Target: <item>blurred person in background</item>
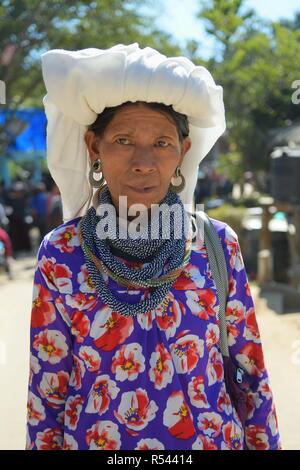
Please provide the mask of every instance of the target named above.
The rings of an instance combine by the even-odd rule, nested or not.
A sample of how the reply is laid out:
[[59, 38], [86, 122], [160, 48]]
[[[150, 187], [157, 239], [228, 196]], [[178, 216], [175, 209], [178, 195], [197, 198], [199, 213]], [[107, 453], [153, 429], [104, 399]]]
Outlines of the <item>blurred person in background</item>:
[[29, 191], [26, 185], [21, 181], [15, 181], [12, 185], [7, 194], [6, 203], [9, 210], [8, 216], [9, 222], [9, 233], [10, 235], [14, 253], [22, 252], [31, 252], [31, 243], [29, 235], [30, 220], [28, 218], [30, 215], [30, 211], [28, 199], [29, 199]]
[[53, 182], [52, 187], [49, 193], [47, 204], [47, 226], [49, 231], [53, 229], [62, 223], [62, 207], [61, 198], [60, 194], [59, 189], [55, 182]]
[[32, 211], [33, 220], [33, 224], [39, 229], [40, 235], [39, 243], [40, 243], [48, 231], [47, 218], [47, 214], [48, 200], [49, 196], [46, 190], [46, 186], [44, 182], [40, 182], [34, 186], [30, 200], [30, 207]]

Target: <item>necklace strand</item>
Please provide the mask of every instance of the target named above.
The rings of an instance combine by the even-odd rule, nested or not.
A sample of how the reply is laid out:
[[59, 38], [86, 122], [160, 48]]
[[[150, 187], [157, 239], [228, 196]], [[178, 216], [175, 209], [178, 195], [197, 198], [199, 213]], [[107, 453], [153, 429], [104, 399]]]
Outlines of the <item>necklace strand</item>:
[[[99, 297], [115, 311], [125, 316], [135, 316], [139, 314], [146, 313], [158, 307], [166, 308], [170, 299], [170, 289], [189, 261], [191, 252], [191, 237], [163, 242], [154, 243], [143, 240], [139, 248], [144, 258], [155, 251], [154, 259], [139, 269], [135, 269], [118, 260], [112, 253], [106, 240], [99, 239], [96, 234], [96, 225], [99, 219], [93, 206], [79, 222], [79, 238], [84, 254], [88, 271]], [[109, 278], [126, 287], [142, 288], [146, 289], [142, 296], [143, 300], [136, 303], [131, 303], [119, 300], [117, 296], [113, 294], [109, 287]], [[99, 192], [99, 202], [112, 203], [108, 188]], [[169, 204], [174, 203], [174, 199], [178, 198], [177, 202], [181, 203], [179, 196], [174, 193], [167, 196], [165, 200]], [[137, 244], [132, 247], [130, 242], [125, 241], [126, 251], [134, 253]], [[168, 266], [165, 273], [161, 276], [161, 270], [165, 269], [166, 261]], [[119, 247], [123, 246], [123, 240], [117, 240]], [[100, 252], [100, 257], [95, 256], [96, 251]]]

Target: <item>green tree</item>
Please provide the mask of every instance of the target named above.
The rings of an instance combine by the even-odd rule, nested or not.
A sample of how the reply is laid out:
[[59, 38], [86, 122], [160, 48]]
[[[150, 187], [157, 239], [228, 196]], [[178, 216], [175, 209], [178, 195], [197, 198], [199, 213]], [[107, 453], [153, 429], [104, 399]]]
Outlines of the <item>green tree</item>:
[[298, 29], [300, 29], [300, 10], [295, 14], [295, 18], [291, 19], [284, 19], [280, 20], [280, 24], [286, 28], [294, 31]]
[[233, 142], [237, 150], [243, 157], [242, 164], [244, 169], [254, 170], [268, 167], [268, 160], [266, 152], [266, 145], [269, 139], [269, 133], [271, 129], [285, 125], [300, 116], [300, 108], [292, 103], [292, 82], [299, 78], [300, 42], [300, 29], [289, 29], [275, 22], [268, 22], [258, 17], [251, 11], [245, 11], [244, 0], [212, 0], [203, 4], [199, 12], [199, 18], [205, 19], [207, 33], [215, 37], [218, 55], [208, 61], [207, 66], [212, 70], [217, 82], [223, 86], [226, 112], [229, 144]]
[[[180, 53], [179, 47], [172, 41], [171, 36], [164, 33], [155, 26], [155, 12], [151, 15], [142, 13], [139, 2], [135, 0], [102, 0], [86, 1], [54, 0], [50, 2], [43, 0], [2, 0], [0, 7], [0, 79], [6, 83], [6, 107], [13, 111], [28, 106], [42, 107], [42, 98], [45, 92], [41, 71], [40, 54], [48, 49], [61, 48], [72, 50], [90, 47], [107, 48], [119, 43], [128, 44], [137, 41], [142, 47], [149, 46], [159, 49], [162, 53], [175, 55]], [[4, 153], [7, 145], [7, 129], [12, 123], [8, 121], [0, 130], [0, 156]]]

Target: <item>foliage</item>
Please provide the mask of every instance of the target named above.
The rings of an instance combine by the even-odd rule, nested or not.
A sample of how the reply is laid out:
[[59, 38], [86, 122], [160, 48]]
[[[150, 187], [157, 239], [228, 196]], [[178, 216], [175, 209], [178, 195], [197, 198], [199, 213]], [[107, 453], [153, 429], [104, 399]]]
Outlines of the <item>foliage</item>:
[[[54, 0], [50, 2], [43, 0], [2, 0], [0, 7], [0, 54], [0, 79], [6, 83], [6, 104], [11, 109], [18, 109], [22, 107], [42, 107], [42, 98], [45, 92], [41, 71], [40, 57], [41, 53], [49, 49], [58, 48], [73, 50], [91, 47], [108, 48], [118, 43], [129, 44], [137, 41], [142, 47], [147, 46], [154, 47], [166, 54], [177, 55], [180, 51], [169, 35], [156, 28], [154, 19], [155, 13], [145, 15], [140, 10], [140, 2], [133, 0], [102, 0], [86, 1]], [[0, 133], [0, 156], [5, 150], [5, 144], [7, 140], [6, 127]]]
[[242, 235], [242, 225], [241, 223], [247, 209], [242, 206], [236, 206], [226, 203], [217, 208], [211, 209], [206, 209], [208, 215], [213, 218], [227, 223], [231, 227], [235, 230], [238, 235]]
[[245, 170], [250, 169], [268, 168], [268, 161], [266, 150], [270, 130], [279, 127], [283, 127], [300, 117], [300, 107], [292, 103], [291, 97], [293, 93], [292, 84], [296, 79], [300, 79], [299, 70], [300, 44], [300, 30], [277, 23], [270, 23], [259, 18], [251, 10], [245, 11], [245, 0], [211, 0], [204, 3], [200, 2], [199, 18], [206, 20], [206, 31], [216, 39], [216, 56], [208, 61], [207, 65], [211, 70], [216, 81], [223, 86], [226, 113], [229, 144], [234, 144], [237, 152], [243, 156], [242, 166]]

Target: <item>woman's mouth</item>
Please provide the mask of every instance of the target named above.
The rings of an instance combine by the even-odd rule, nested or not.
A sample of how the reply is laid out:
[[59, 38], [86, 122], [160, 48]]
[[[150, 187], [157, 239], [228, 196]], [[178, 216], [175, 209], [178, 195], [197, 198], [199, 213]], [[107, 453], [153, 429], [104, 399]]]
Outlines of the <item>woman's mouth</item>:
[[148, 193], [154, 191], [156, 188], [156, 186], [150, 186], [146, 187], [148, 186], [140, 187], [134, 187], [128, 186], [130, 189], [136, 192], [141, 193]]

